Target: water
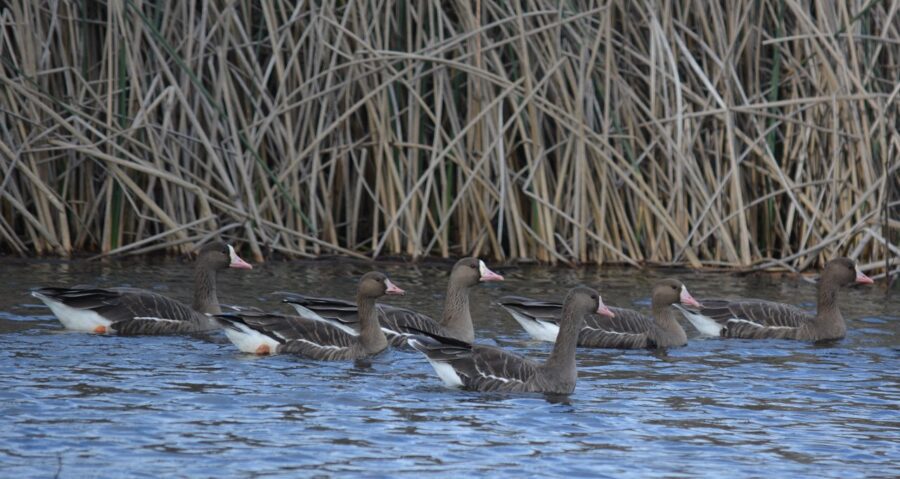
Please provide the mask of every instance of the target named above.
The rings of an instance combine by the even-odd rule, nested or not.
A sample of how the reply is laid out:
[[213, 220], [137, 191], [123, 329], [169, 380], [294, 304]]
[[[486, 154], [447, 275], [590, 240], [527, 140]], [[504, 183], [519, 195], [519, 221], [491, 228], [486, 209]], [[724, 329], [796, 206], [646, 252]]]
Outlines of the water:
[[[900, 473], [900, 346], [900, 299], [874, 287], [844, 289], [839, 300], [849, 328], [846, 340], [825, 346], [786, 341], [692, 340], [688, 346], [662, 355], [641, 351], [578, 350], [579, 382], [570, 397], [470, 393], [443, 388], [425, 359], [416, 352], [390, 351], [367, 364], [323, 363], [285, 356], [259, 358], [241, 354], [220, 334], [207, 341], [188, 337], [108, 337], [68, 332], [26, 290], [39, 285], [132, 285], [188, 300], [191, 266], [171, 259], [105, 263], [27, 262], [5, 259], [0, 295], [0, 477], [220, 476], [291, 477], [316, 475], [423, 476], [459, 477], [463, 475], [584, 477], [733, 476], [897, 477]], [[622, 270], [528, 268], [499, 268], [508, 281], [482, 285], [473, 290], [473, 313], [479, 338], [539, 359], [546, 358], [551, 344], [533, 342], [491, 300], [507, 293], [560, 298], [567, 286], [583, 283], [599, 286], [607, 304], [648, 309], [650, 282], [664, 273]], [[220, 300], [288, 311], [272, 301], [271, 291], [288, 290], [352, 298], [353, 279], [370, 268], [363, 263], [329, 262], [267, 263], [250, 272], [230, 271], [220, 275]], [[795, 279], [679, 273], [697, 299], [712, 295], [765, 297], [813, 308], [815, 287]], [[437, 315], [441, 307], [447, 264], [411, 265], [379, 265], [408, 295], [389, 301]]]

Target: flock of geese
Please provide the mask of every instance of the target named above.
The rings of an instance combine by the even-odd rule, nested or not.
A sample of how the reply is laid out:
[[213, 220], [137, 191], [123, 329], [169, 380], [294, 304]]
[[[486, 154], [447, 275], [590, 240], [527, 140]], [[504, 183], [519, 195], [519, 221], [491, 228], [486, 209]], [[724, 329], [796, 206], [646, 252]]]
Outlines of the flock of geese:
[[676, 308], [704, 335], [752, 339], [773, 338], [817, 341], [843, 338], [847, 329], [835, 299], [839, 288], [854, 283], [873, 283], [849, 258], [835, 258], [826, 264], [818, 286], [817, 312], [814, 316], [794, 306], [761, 300], [694, 299], [680, 281], [665, 278], [654, 285], [652, 296], [652, 317], [629, 309], [607, 307], [596, 290], [582, 286], [571, 289], [561, 303], [515, 296], [500, 298], [499, 303], [534, 339], [555, 342], [550, 356], [542, 364], [494, 346], [476, 343], [469, 305], [469, 289], [481, 282], [504, 280], [477, 258], [464, 258], [453, 265], [442, 315], [439, 321], [412, 310], [375, 302], [384, 296], [405, 294], [383, 272], [367, 272], [359, 281], [355, 302], [293, 294], [284, 300], [296, 309], [295, 316], [241, 308], [223, 313], [216, 292], [216, 272], [227, 268], [252, 269], [229, 245], [216, 241], [201, 248], [195, 265], [193, 302], [191, 306], [152, 292], [133, 288], [82, 288], [48, 287], [35, 290], [31, 294], [45, 303], [67, 329], [103, 334], [154, 335], [201, 333], [221, 329], [240, 351], [261, 355], [293, 354], [319, 360], [356, 360], [376, 355], [390, 347], [410, 347], [423, 353], [445, 385], [480, 391], [535, 392], [569, 394], [576, 388], [575, 348], [667, 348], [687, 345], [687, 336], [676, 318]]

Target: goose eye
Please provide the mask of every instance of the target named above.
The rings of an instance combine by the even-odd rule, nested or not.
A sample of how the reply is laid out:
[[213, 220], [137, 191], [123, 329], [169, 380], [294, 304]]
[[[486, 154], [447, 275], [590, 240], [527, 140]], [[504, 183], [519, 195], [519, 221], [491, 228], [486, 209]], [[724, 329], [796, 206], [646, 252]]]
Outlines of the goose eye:
[[472, 264], [471, 263], [470, 268], [475, 269], [478, 267], [476, 264]]

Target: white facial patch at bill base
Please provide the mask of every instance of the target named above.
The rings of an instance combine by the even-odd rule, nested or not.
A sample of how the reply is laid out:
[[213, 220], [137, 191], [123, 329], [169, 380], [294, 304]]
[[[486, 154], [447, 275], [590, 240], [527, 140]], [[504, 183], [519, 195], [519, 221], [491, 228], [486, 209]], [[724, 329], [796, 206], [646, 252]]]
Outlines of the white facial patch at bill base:
[[680, 299], [683, 302], [692, 297], [691, 296], [685, 286], [686, 285], [682, 285]]

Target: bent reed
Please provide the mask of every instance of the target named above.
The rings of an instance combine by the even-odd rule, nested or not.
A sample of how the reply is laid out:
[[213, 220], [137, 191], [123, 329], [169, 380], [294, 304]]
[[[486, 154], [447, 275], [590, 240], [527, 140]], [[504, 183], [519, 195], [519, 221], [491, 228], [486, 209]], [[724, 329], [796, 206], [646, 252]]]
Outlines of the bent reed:
[[685, 264], [694, 267], [806, 269], [842, 253], [861, 261], [862, 270], [885, 273], [898, 268], [900, 233], [900, 14], [894, 2], [866, 0], [593, 1], [307, 2], [283, 1], [185, 2], [8, 0], [0, 8], [0, 111], [0, 250], [21, 254], [184, 252], [211, 236], [246, 242], [256, 262], [273, 252], [297, 258], [334, 253], [355, 256], [474, 256], [559, 263]]

